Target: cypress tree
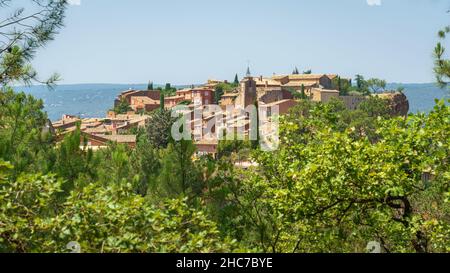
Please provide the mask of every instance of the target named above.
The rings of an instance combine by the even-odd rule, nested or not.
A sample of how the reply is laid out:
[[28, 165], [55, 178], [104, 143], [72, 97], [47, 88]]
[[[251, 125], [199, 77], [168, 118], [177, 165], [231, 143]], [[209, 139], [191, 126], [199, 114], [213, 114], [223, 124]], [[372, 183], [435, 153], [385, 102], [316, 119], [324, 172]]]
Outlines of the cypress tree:
[[340, 94], [340, 96], [344, 96], [348, 95], [348, 91], [345, 87], [343, 90], [342, 86], [342, 82], [341, 77], [338, 77], [338, 90]]
[[151, 81], [149, 81], [147, 89], [147, 90], [151, 91], [149, 90], [154, 90], [153, 82]]
[[363, 76], [359, 75], [356, 75], [356, 82], [357, 90], [360, 91], [362, 90], [363, 86], [362, 82], [363, 82], [364, 79]]
[[[254, 104], [256, 108], [256, 126], [254, 125], [253, 124], [252, 129], [256, 130], [256, 140], [252, 140], [252, 147], [253, 149], [257, 149], [259, 147], [260, 141], [260, 131], [259, 123], [260, 119], [259, 112], [259, 104], [257, 99]], [[252, 120], [251, 122], [253, 122]]]
[[165, 98], [163, 93], [161, 93], [160, 96], [160, 110], [163, 111], [165, 110]]
[[302, 84], [301, 89], [301, 97], [302, 99], [306, 99], [307, 97], [305, 92], [305, 88], [304, 84]]
[[234, 81], [234, 85], [239, 85], [239, 81], [238, 74], [236, 74], [235, 77]]
[[224, 95], [224, 91], [223, 86], [220, 86], [220, 85], [215, 88], [215, 103], [218, 104], [219, 104], [220, 100], [221, 100], [223, 95]]

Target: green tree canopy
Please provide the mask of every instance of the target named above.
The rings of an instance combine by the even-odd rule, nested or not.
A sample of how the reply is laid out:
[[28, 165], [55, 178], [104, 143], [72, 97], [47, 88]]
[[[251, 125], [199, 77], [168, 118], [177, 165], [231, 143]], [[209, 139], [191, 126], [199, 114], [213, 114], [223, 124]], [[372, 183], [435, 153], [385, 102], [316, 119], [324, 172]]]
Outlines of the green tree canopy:
[[150, 144], [157, 148], [166, 148], [172, 140], [171, 134], [171, 130], [172, 126], [176, 119], [172, 117], [172, 114], [170, 110], [162, 109], [159, 111], [154, 111], [151, 115], [149, 123], [147, 127], [147, 134], [148, 140]]
[[192, 159], [196, 151], [196, 148], [192, 141], [180, 140], [182, 141], [170, 143], [168, 147], [164, 152], [163, 158], [161, 164], [161, 171], [157, 188], [155, 189], [159, 196], [171, 197], [184, 196], [195, 196], [201, 193], [203, 186], [200, 182], [198, 171], [193, 163]]
[[214, 96], [214, 102], [217, 104], [219, 104], [220, 100], [221, 100], [223, 95], [224, 95], [224, 89], [222, 85], [218, 85], [217, 87], [216, 85]]
[[125, 99], [121, 99], [119, 103], [114, 107], [113, 111], [117, 114], [127, 114], [128, 112], [133, 110], [130, 105]]
[[[441, 101], [428, 116], [422, 114], [410, 116], [407, 120], [399, 118], [381, 120], [377, 129], [378, 141], [371, 141], [368, 137], [353, 138], [352, 130], [338, 131], [317, 120], [286, 121], [282, 123], [282, 145], [280, 150], [273, 153], [260, 152], [255, 156], [259, 164], [258, 171], [250, 170], [236, 201], [243, 206], [242, 211], [245, 215], [244, 224], [252, 227], [246, 236], [266, 252], [363, 252], [368, 241], [379, 241], [386, 252], [445, 252], [450, 250], [448, 186], [450, 169], [447, 163], [450, 152], [449, 131], [450, 108]], [[432, 180], [423, 180], [426, 173], [432, 173]]]
[[68, 252], [67, 244], [74, 241], [80, 244], [82, 252], [109, 253], [120, 253], [129, 252], [138, 253], [161, 252], [165, 253], [172, 252], [199, 253], [210, 252], [228, 252], [239, 251], [238, 244], [227, 238], [222, 239], [215, 223], [207, 219], [206, 215], [202, 212], [188, 207], [184, 199], [167, 200], [159, 206], [152, 205], [144, 198], [133, 193], [131, 184], [103, 186], [95, 183], [73, 191], [65, 201], [61, 201], [58, 197], [63, 182], [53, 176], [25, 175], [14, 181], [5, 180], [5, 173], [12, 167], [0, 160], [0, 252], [17, 252], [21, 253], [40, 252], [54, 252], [59, 253]]
[[372, 93], [378, 93], [386, 91], [386, 88], [387, 84], [385, 80], [383, 80], [375, 78], [372, 78], [367, 81], [367, 86]]
[[375, 96], [370, 96], [358, 106], [359, 109], [365, 112], [371, 117], [376, 117], [380, 116], [385, 118], [390, 116], [391, 109], [390, 111], [390, 109], [388, 100], [383, 99]]
[[47, 116], [43, 111], [43, 102], [29, 95], [22, 93], [15, 93], [10, 87], [2, 87], [0, 91], [0, 158], [7, 160], [15, 166], [14, 172], [18, 173], [29, 169], [44, 167], [41, 159], [51, 152], [52, 137]]

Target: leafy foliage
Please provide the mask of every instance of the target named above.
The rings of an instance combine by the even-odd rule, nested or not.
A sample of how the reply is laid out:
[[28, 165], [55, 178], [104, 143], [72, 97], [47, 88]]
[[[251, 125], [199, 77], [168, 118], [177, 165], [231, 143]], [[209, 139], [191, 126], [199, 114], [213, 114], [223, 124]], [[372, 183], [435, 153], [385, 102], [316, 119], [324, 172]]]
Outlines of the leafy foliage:
[[[78, 127], [77, 130], [67, 135], [62, 141], [56, 151], [56, 160], [54, 170], [61, 177], [68, 181], [65, 185], [64, 189], [67, 191], [72, 189], [74, 187], [73, 182], [81, 177], [89, 177], [94, 178], [96, 174], [95, 168], [97, 167], [97, 163], [94, 158], [92, 150], [86, 149], [86, 140], [84, 136], [83, 137], [80, 130]], [[84, 144], [84, 148], [80, 149], [80, 142]]]
[[166, 148], [172, 140], [171, 135], [171, 130], [172, 126], [176, 119], [172, 118], [171, 111], [166, 109], [162, 110], [158, 111], [154, 111], [151, 115], [149, 124], [152, 124], [147, 127], [147, 134], [150, 144], [157, 148]]
[[[29, 22], [21, 9], [0, 25], [0, 30], [15, 25], [3, 37], [4, 48], [0, 48], [0, 197], [0, 252], [67, 252], [68, 242], [78, 242], [83, 252], [113, 253], [134, 252], [294, 252], [364, 252], [368, 241], [379, 241], [385, 252], [450, 252], [450, 108], [441, 100], [430, 114], [417, 114], [404, 118], [391, 118], [385, 101], [372, 96], [355, 111], [348, 111], [341, 100], [333, 100], [325, 104], [308, 101], [301, 91], [301, 99], [289, 114], [281, 118], [281, 149], [270, 153], [261, 151], [249, 141], [220, 141], [217, 158], [195, 156], [196, 146], [190, 141], [174, 142], [170, 133], [174, 119], [161, 102], [161, 109], [152, 113], [150, 124], [145, 131], [137, 130], [138, 140], [136, 149], [112, 143], [104, 150], [94, 151], [86, 149], [86, 140], [79, 129], [67, 135], [57, 143], [43, 109], [43, 102], [21, 93], [15, 93], [8, 86], [17, 81], [27, 82], [38, 79], [29, 63], [36, 49], [51, 40], [62, 23], [66, 1], [43, 1], [34, 1], [43, 11]], [[338, 77], [335, 84], [343, 94], [379, 92], [386, 90], [386, 81], [356, 75], [356, 87]], [[444, 84], [446, 76], [443, 46], [436, 50], [438, 79]], [[236, 74], [235, 84], [219, 84], [216, 101], [221, 92], [231, 92], [240, 83]], [[177, 91], [168, 84], [161, 94], [161, 100]], [[123, 114], [130, 109], [123, 101], [116, 111]], [[250, 167], [243, 167], [242, 161], [249, 163]], [[0, 0], [0, 6], [11, 1]], [[439, 34], [443, 39], [447, 29]]]
[[371, 96], [361, 103], [358, 108], [363, 111], [367, 113], [370, 117], [389, 117], [390, 113], [390, 110], [389, 105], [387, 100], [378, 97], [372, 96]]
[[172, 87], [170, 83], [168, 83], [166, 84], [164, 89], [161, 89], [161, 94], [162, 94], [166, 97], [172, 96], [176, 94], [177, 89], [178, 88]]
[[349, 92], [353, 91], [351, 80], [342, 78], [339, 75], [332, 80], [332, 82], [334, 89], [339, 90], [341, 96], [345, 96], [349, 95]]
[[[299, 122], [285, 121], [282, 127], [282, 148], [276, 153], [257, 153], [256, 158], [260, 166], [257, 173], [253, 171], [248, 173], [236, 201], [243, 205], [248, 216], [246, 225], [253, 227], [254, 243], [265, 251], [284, 252], [363, 252], [368, 241], [379, 240], [386, 252], [436, 252], [449, 251], [448, 214], [449, 207], [444, 197], [449, 188], [448, 177], [450, 108], [440, 102], [429, 116], [421, 115], [411, 116], [406, 120], [399, 118], [381, 120], [377, 129], [378, 140], [374, 142], [367, 137], [353, 138], [351, 130], [337, 131], [325, 123], [316, 126], [313, 121], [303, 120]], [[434, 177], [428, 185], [422, 180], [424, 172], [432, 172]], [[435, 205], [429, 206], [428, 198], [432, 199]]]
[[[65, 201], [60, 201], [57, 196], [61, 189], [62, 181], [51, 176], [31, 175], [22, 176], [14, 182], [4, 180], [2, 168], [2, 179], [0, 183], [0, 252], [67, 252], [66, 246], [69, 242], [76, 241], [81, 245], [82, 251], [103, 253], [136, 252], [229, 252], [238, 250], [237, 243], [226, 238], [221, 240], [216, 225], [208, 219], [204, 213], [188, 207], [183, 199], [168, 200], [160, 206], [152, 205], [142, 197], [134, 194], [130, 184], [104, 186], [93, 184], [73, 191]], [[0, 166], [10, 168], [10, 166], [2, 162]]]
[[[339, 99], [323, 104], [304, 100], [285, 117], [281, 119], [281, 148], [273, 153], [252, 150], [250, 142], [220, 141], [218, 160], [207, 157], [194, 160], [195, 146], [190, 142], [168, 142], [167, 147], [155, 147], [146, 133], [140, 137], [137, 149], [133, 150], [121, 145], [111, 144], [107, 149], [95, 152], [80, 148], [83, 138], [78, 130], [68, 135], [54, 150], [54, 162], [44, 174], [39, 173], [39, 168], [16, 172], [11, 164], [0, 161], [0, 252], [64, 252], [67, 242], [78, 241], [85, 252], [211, 252], [234, 251], [283, 252], [363, 252], [368, 241], [378, 240], [386, 252], [449, 252], [449, 156], [450, 108], [441, 101], [429, 115], [419, 114], [405, 118], [391, 118], [385, 111], [385, 105], [374, 97], [356, 111], [348, 111]], [[242, 161], [257, 162], [248, 169], [241, 169], [236, 163]], [[242, 243], [238, 244], [227, 238], [235, 238]]]
[[385, 80], [378, 79], [374, 78], [372, 78], [367, 81], [367, 85], [371, 92], [374, 93], [379, 93], [387, 90], [386, 89], [387, 84]]
[[163, 153], [163, 159], [161, 163], [162, 166], [160, 174], [158, 186], [154, 191], [160, 196], [166, 197], [187, 196], [195, 196], [201, 193], [202, 187], [203, 186], [199, 178], [199, 174], [192, 160], [196, 149], [192, 142], [192, 141], [181, 140], [181, 141], [169, 144], [168, 148]]
[[218, 86], [215, 88], [214, 97], [214, 101], [217, 105], [219, 104], [221, 99], [224, 94], [224, 90], [223, 86]]
[[119, 103], [114, 107], [113, 111], [117, 114], [126, 114], [130, 111], [132, 111], [132, 109], [130, 105], [125, 99], [121, 99]]

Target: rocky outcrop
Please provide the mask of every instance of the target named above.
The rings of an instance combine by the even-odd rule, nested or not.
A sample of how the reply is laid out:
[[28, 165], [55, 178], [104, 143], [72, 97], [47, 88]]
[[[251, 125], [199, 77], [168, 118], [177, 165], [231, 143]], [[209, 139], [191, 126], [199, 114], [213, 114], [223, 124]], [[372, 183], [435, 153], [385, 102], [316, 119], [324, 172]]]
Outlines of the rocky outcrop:
[[409, 106], [409, 101], [406, 95], [400, 92], [397, 92], [393, 93], [388, 93], [378, 94], [377, 96], [383, 99], [385, 99], [389, 101], [389, 106], [391, 110], [391, 115], [394, 116], [407, 116], [409, 112], [410, 104]]

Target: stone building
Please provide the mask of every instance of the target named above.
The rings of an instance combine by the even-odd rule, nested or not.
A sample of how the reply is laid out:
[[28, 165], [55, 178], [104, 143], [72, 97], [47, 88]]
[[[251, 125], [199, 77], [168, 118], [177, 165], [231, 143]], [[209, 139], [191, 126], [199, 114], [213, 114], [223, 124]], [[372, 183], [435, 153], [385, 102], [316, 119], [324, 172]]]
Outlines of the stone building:
[[220, 106], [224, 108], [228, 106], [234, 105], [237, 97], [239, 96], [239, 93], [227, 93], [223, 95], [221, 100], [219, 104]]
[[131, 99], [130, 107], [136, 112], [144, 111], [147, 112], [151, 112], [159, 108], [160, 108], [160, 100], [155, 100], [149, 97], [145, 96], [132, 96]]
[[168, 109], [172, 108], [183, 102], [186, 102], [190, 104], [197, 105], [209, 105], [214, 103], [214, 89], [205, 87], [201, 87], [195, 88], [189, 88], [176, 91], [176, 96], [169, 97], [165, 98], [165, 107]]
[[[283, 115], [288, 114], [290, 109], [294, 107], [298, 104], [298, 102], [292, 99], [287, 99], [283, 100], [267, 104], [264, 104], [260, 105], [260, 111], [262, 115], [260, 118], [266, 120], [267, 120], [275, 114]], [[273, 113], [273, 112], [275, 108], [277, 109], [278, 113]]]
[[131, 148], [135, 148], [136, 146], [137, 139], [136, 135], [96, 135], [84, 132], [82, 134], [81, 145], [84, 140], [88, 141], [87, 142], [86, 148], [96, 150], [100, 149], [107, 148], [109, 143], [115, 143], [122, 144], [126, 145]]
[[160, 91], [158, 90], [129, 90], [121, 93], [116, 99], [114, 103], [115, 107], [116, 106], [123, 100], [125, 100], [128, 104], [132, 105], [132, 98], [135, 97], [146, 97], [156, 101], [160, 101]]
[[247, 106], [252, 105], [256, 102], [257, 96], [257, 89], [256, 82], [253, 77], [249, 76], [248, 76], [241, 81], [240, 86], [241, 88], [239, 94], [236, 99], [235, 102], [235, 106], [238, 107], [245, 109]]
[[339, 99], [339, 96], [340, 92], [336, 90], [323, 89], [317, 88], [313, 88], [310, 95], [311, 100], [315, 102], [319, 102], [326, 103], [330, 101], [334, 98], [335, 99]]
[[339, 97], [344, 103], [347, 109], [352, 110], [356, 110], [362, 102], [366, 100], [366, 97], [361, 95], [350, 95], [348, 96], [341, 96]]
[[305, 94], [309, 95], [314, 87], [315, 88], [332, 89], [333, 87], [332, 81], [327, 75], [323, 74], [300, 74], [298, 75], [276, 75], [272, 77], [273, 80], [279, 82], [283, 90], [293, 90], [299, 92], [301, 91], [302, 87], [305, 89]]

